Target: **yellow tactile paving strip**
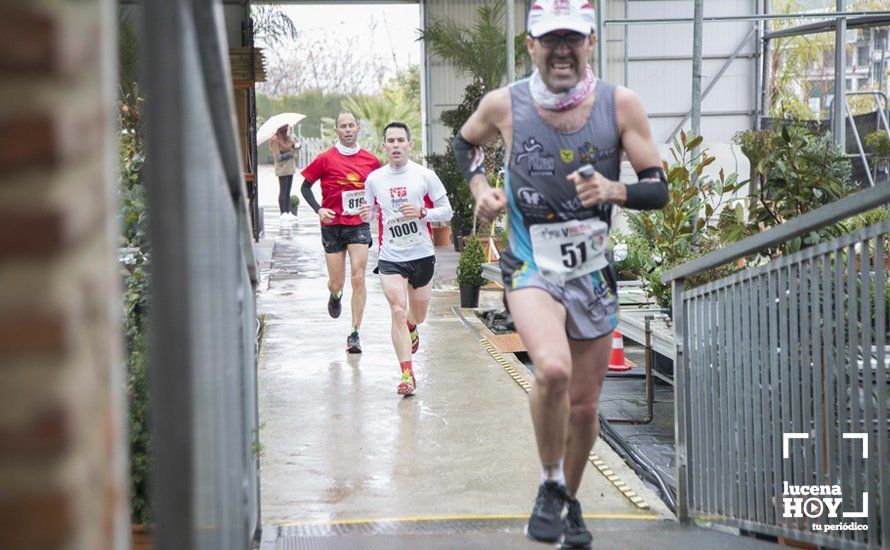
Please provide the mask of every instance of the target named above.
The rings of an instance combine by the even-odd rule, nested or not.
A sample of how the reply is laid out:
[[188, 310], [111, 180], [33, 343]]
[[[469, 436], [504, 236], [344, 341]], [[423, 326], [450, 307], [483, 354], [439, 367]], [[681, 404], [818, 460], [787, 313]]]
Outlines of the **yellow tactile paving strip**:
[[[650, 505], [634, 491], [600, 458], [595, 453], [591, 452], [589, 456], [589, 460], [605, 478], [635, 506], [640, 509], [645, 510], [650, 510]], [[531, 386], [525, 379], [500, 353], [486, 338], [480, 338], [480, 344], [526, 393], [530, 392]]]

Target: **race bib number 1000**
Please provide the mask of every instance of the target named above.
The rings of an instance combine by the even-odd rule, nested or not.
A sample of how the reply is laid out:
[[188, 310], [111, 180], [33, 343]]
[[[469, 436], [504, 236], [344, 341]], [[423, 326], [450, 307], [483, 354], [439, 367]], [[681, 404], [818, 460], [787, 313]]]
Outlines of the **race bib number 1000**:
[[600, 220], [570, 220], [565, 222], [548, 224], [535, 224], [530, 227], [530, 232], [535, 262], [544, 277], [558, 283], [574, 279], [606, 267], [608, 263], [605, 253], [608, 245], [608, 225]]
[[417, 218], [410, 218], [403, 220], [393, 219], [385, 225], [384, 230], [386, 243], [394, 250], [405, 250], [422, 243], [422, 237], [423, 223]]
[[357, 214], [360, 207], [365, 201], [365, 192], [362, 190], [356, 190], [354, 191], [346, 191], [342, 192], [342, 210], [344, 215], [353, 215]]

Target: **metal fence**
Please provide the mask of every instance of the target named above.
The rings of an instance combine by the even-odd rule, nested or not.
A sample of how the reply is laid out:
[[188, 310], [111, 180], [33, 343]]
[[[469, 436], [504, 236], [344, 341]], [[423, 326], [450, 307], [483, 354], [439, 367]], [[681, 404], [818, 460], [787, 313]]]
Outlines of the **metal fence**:
[[316, 138], [302, 138], [301, 140], [302, 146], [298, 152], [296, 162], [298, 168], [304, 168], [315, 159], [316, 156], [325, 150], [331, 147], [332, 143], [326, 141], [321, 138]]
[[890, 294], [888, 239], [890, 223], [886, 221], [690, 290], [684, 290], [684, 280], [711, 268], [814, 231], [890, 200], [890, 185], [866, 190], [668, 272], [663, 279], [673, 282], [677, 360], [675, 364], [677, 423], [678, 512], [682, 520], [703, 520], [837, 548], [886, 547], [890, 518], [890, 455], [888, 414], [890, 354], [886, 335]]
[[147, 178], [153, 257], [152, 278], [151, 417], [152, 421], [154, 544], [156, 548], [248, 549], [258, 529], [259, 505], [256, 381], [256, 323], [254, 293], [257, 281], [245, 187], [237, 139], [221, 2], [172, 0], [144, 3], [144, 65], [146, 69]]

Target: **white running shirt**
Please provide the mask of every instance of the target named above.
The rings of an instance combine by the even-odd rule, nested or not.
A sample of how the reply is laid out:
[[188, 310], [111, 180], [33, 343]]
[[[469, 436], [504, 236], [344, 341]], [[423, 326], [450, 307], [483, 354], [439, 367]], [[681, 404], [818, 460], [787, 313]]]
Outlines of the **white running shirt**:
[[[380, 209], [380, 244], [379, 259], [395, 262], [404, 262], [432, 256], [434, 252], [429, 223], [451, 220], [452, 210], [448, 201], [445, 188], [436, 173], [410, 160], [401, 169], [394, 169], [389, 163], [367, 175], [365, 186], [365, 202], [371, 206], [370, 218], [374, 217], [375, 210]], [[425, 208], [424, 197], [428, 196], [435, 206], [427, 208], [427, 215], [422, 219], [403, 220], [399, 209], [402, 204], [412, 204]]]

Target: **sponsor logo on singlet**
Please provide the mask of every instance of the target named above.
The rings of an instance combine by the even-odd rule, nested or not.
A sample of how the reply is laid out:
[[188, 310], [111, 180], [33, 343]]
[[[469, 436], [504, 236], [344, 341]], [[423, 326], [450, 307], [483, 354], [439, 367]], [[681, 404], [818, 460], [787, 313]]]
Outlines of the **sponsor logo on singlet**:
[[617, 153], [617, 148], [612, 148], [604, 150], [601, 150], [593, 145], [589, 142], [585, 142], [585, 144], [578, 148], [579, 158], [582, 164], [593, 164], [607, 158], [611, 157]]
[[522, 144], [524, 152], [518, 154], [516, 158], [517, 165], [522, 165], [525, 161], [525, 166], [529, 176], [551, 176], [555, 175], [555, 159], [552, 155], [545, 152], [543, 147], [535, 138], [531, 138]]
[[351, 173], [347, 173], [345, 179], [339, 179], [336, 183], [342, 186], [350, 186], [360, 188], [364, 187], [364, 183], [359, 175], [353, 172], [349, 172]]

